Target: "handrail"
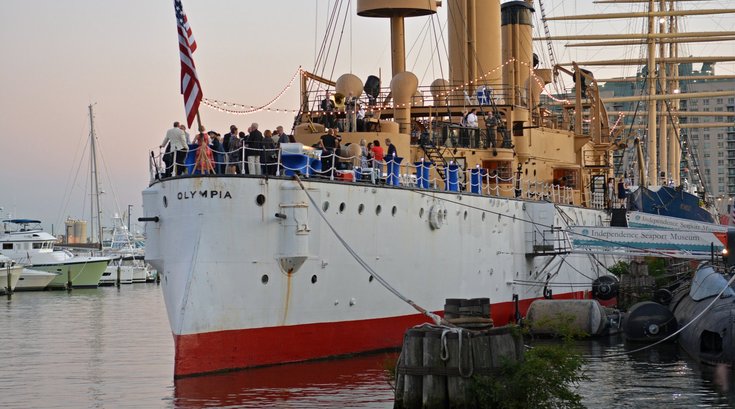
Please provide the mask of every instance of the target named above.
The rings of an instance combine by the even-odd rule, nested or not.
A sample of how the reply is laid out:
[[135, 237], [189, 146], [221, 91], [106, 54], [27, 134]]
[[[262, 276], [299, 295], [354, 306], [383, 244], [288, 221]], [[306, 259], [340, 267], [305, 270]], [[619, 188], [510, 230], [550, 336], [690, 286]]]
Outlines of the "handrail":
[[[439, 168], [436, 173], [445, 177], [428, 177], [430, 189], [435, 189], [439, 186], [444, 186], [444, 190], [448, 190], [450, 166], [436, 166], [432, 163], [403, 163], [388, 157], [384, 161], [370, 160], [367, 167], [356, 166], [364, 163], [362, 155], [346, 156], [318, 151], [312, 151], [309, 163], [297, 168], [283, 162], [283, 151], [279, 148], [261, 148], [241, 147], [229, 152], [216, 151], [209, 147], [213, 157], [213, 165], [216, 170], [213, 174], [220, 175], [221, 166], [236, 166], [237, 173], [224, 173], [232, 176], [245, 175], [247, 168], [254, 175], [262, 175], [263, 169], [269, 169], [266, 175], [279, 176], [298, 173], [305, 177], [336, 179], [341, 181], [377, 184], [392, 184], [397, 187], [412, 188], [420, 188], [419, 180], [422, 167]], [[463, 169], [451, 168], [452, 178], [456, 177], [457, 193], [468, 193], [475, 189], [479, 195], [495, 197], [513, 196], [518, 176], [502, 177], [479, 168]], [[572, 204], [574, 195], [574, 189], [540, 180], [520, 176], [521, 198], [532, 200], [548, 201], [559, 204]], [[158, 154], [151, 150], [149, 161], [150, 182], [176, 177], [174, 170], [176, 164], [172, 155], [168, 164], [164, 159], [165, 153], [160, 148]], [[194, 165], [191, 161], [191, 156], [196, 157], [199, 147], [188, 150], [187, 156], [189, 160], [185, 165], [188, 172], [194, 170]], [[391, 170], [395, 165], [395, 183], [388, 183]], [[473, 177], [473, 172], [480, 172], [479, 185]], [[258, 158], [257, 161], [247, 162], [250, 157]], [[313, 165], [311, 160], [319, 162], [320, 167]], [[238, 161], [228, 161], [233, 157], [238, 157]], [[201, 174], [194, 171], [193, 176]]]

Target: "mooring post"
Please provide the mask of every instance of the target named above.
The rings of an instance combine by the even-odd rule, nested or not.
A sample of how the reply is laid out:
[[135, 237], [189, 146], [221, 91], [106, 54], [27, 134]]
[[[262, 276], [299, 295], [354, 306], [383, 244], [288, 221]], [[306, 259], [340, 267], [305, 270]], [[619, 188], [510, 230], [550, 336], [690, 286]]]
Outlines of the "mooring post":
[[439, 374], [446, 371], [445, 363], [441, 358], [441, 347], [442, 329], [437, 329], [425, 333], [423, 340], [423, 366], [426, 371], [426, 375], [424, 375], [422, 389], [422, 408], [429, 409], [447, 407], [447, 389], [446, 376]]
[[406, 373], [404, 381], [403, 404], [403, 408], [409, 409], [416, 408], [421, 408], [423, 389], [422, 384], [423, 376], [415, 373], [423, 366], [423, 342], [424, 332], [419, 329], [410, 329], [406, 334], [404, 346], [404, 360]]
[[67, 291], [69, 291], [69, 293], [72, 289], [72, 284], [70, 268], [67, 268]]
[[7, 288], [6, 286], [7, 292], [7, 298], [10, 300], [12, 298], [11, 277], [11, 271], [10, 264], [12, 264], [8, 261], [7, 263], [6, 261], [7, 269]]
[[471, 355], [472, 343], [466, 331], [462, 330], [459, 332], [454, 332], [446, 334], [448, 358], [446, 363], [448, 376], [447, 379], [447, 394], [450, 407], [455, 408], [467, 408], [472, 407], [472, 397], [470, 391], [470, 382], [469, 377], [473, 374], [474, 364]]
[[120, 265], [118, 265], [116, 271], [116, 287], [119, 288], [121, 283], [121, 269]]

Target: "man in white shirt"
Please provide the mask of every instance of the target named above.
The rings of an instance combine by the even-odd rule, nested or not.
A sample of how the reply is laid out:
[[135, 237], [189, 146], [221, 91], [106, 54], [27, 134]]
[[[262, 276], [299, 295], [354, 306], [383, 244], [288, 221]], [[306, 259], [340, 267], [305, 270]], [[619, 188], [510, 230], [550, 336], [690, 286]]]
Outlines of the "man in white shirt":
[[476, 113], [476, 109], [474, 108], [470, 110], [471, 111], [467, 114], [466, 123], [467, 127], [474, 128], [478, 128], [478, 119]]
[[185, 161], [188, 150], [188, 145], [186, 142], [186, 136], [184, 131], [180, 127], [180, 123], [174, 121], [173, 128], [169, 129], [166, 134], [160, 147], [164, 148], [168, 143], [170, 152], [174, 152], [175, 158], [174, 167], [176, 175], [185, 174], [187, 170], [185, 166]]

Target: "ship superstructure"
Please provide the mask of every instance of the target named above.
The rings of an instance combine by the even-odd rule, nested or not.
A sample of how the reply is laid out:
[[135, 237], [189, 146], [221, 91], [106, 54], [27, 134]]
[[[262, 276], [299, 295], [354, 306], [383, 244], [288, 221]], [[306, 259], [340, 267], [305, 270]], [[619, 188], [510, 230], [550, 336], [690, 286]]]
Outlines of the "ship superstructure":
[[[341, 133], [343, 146], [358, 145], [362, 139], [394, 142], [399, 154], [367, 169], [345, 149], [339, 157], [322, 152], [322, 158], [298, 144], [277, 151], [276, 175], [202, 174], [162, 177], [160, 158], [151, 157], [151, 184], [143, 193], [146, 227], [146, 259], [158, 269], [176, 346], [175, 375], [180, 376], [367, 352], [399, 346], [405, 327], [428, 320], [395, 293], [431, 312], [441, 311], [445, 298], [490, 297], [494, 322], [499, 326], [517, 318], [535, 298], [589, 298], [592, 282], [617, 260], [613, 255], [574, 254], [566, 230], [570, 226], [607, 226], [609, 222], [610, 131], [594, 78], [577, 68], [568, 71], [578, 84], [576, 97], [564, 102], [563, 114], [556, 115], [539, 105], [540, 94], [555, 72], [535, 66], [531, 45], [532, 5], [528, 2], [448, 0], [449, 14], [463, 18], [449, 20], [450, 77], [421, 88], [415, 75], [405, 70], [403, 18], [434, 15], [438, 3], [421, 0], [362, 0], [357, 3], [358, 15], [391, 19], [393, 70], [389, 89], [346, 73], [334, 81], [302, 72], [302, 110], [294, 137], [306, 147], [317, 143], [325, 128], [319, 101], [326, 96], [310, 91], [309, 80], [325, 84], [339, 98], [353, 97], [369, 106], [368, 129]], [[477, 127], [458, 124], [472, 107], [480, 114]], [[335, 120], [348, 120], [349, 110], [337, 104]]]

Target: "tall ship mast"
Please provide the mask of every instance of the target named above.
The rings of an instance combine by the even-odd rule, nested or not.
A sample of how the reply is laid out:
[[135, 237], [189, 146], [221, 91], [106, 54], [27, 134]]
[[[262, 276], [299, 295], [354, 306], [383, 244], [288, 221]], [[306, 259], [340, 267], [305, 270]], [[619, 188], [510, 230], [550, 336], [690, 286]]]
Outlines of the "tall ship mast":
[[[524, 315], [530, 303], [537, 298], [611, 298], [596, 285], [626, 252], [582, 251], [572, 233], [587, 239], [610, 226], [612, 209], [623, 205], [613, 193], [612, 129], [596, 78], [580, 64], [544, 67], [532, 51], [535, 7], [531, 1], [451, 0], [442, 3], [423, 0], [358, 0], [356, 14], [361, 17], [383, 19], [391, 34], [391, 74], [385, 79], [379, 72], [362, 79], [352, 73], [331, 76], [320, 70], [300, 71], [301, 97], [293, 135], [296, 142], [269, 149], [255, 136], [227, 152], [228, 173], [215, 171], [205, 144], [190, 145], [184, 164], [150, 153], [150, 184], [143, 192], [147, 260], [159, 270], [170, 325], [175, 341], [175, 377], [331, 357], [398, 347], [406, 326], [439, 320], [445, 298], [490, 298], [494, 323], [502, 326]], [[447, 7], [447, 71], [425, 85], [406, 67], [405, 19], [428, 19], [438, 26], [437, 7]], [[563, 76], [576, 85], [570, 94], [554, 95], [546, 87]], [[181, 7], [177, 7], [180, 42], [185, 45], [191, 30]], [[362, 150], [368, 140], [386, 145], [386, 152]], [[193, 64], [183, 66], [182, 75], [191, 86]], [[183, 92], [188, 110], [199, 88]], [[209, 99], [209, 106], [226, 111], [232, 109]], [[187, 110], [189, 123], [196, 114]]]
[[[538, 42], [563, 42], [566, 48], [586, 48], [605, 49], [625, 47], [626, 52], [640, 46], [641, 57], [615, 60], [577, 61], [590, 69], [605, 66], [622, 66], [639, 67], [638, 76], [599, 78], [606, 104], [629, 109], [610, 109], [611, 120], [624, 117], [616, 141], [626, 155], [618, 155], [617, 175], [623, 175], [629, 170], [626, 164], [637, 162], [636, 184], [645, 188], [663, 186], [686, 186], [691, 193], [697, 193], [701, 200], [712, 203], [713, 195], [701, 176], [697, 155], [691, 150], [695, 147], [687, 138], [687, 129], [732, 127], [732, 120], [698, 121], [706, 112], [687, 112], [686, 102], [691, 99], [733, 97], [732, 86], [720, 91], [692, 92], [686, 85], [691, 82], [719, 81], [735, 79], [732, 75], [712, 75], [704, 70], [718, 62], [728, 63], [735, 60], [734, 55], [680, 56], [680, 46], [706, 42], [713, 44], [723, 42], [722, 50], [729, 50], [725, 45], [735, 41], [735, 31], [680, 31], [679, 27], [683, 17], [735, 14], [735, 9], [710, 8], [703, 2], [691, 6], [691, 2], [666, 0], [643, 0], [639, 1], [595, 1], [606, 6], [606, 11], [616, 6], [631, 9], [626, 12], [602, 12], [594, 14], [546, 17], [543, 23], [559, 21], [587, 21], [593, 23], [604, 20], [622, 23], [605, 25], [611, 28], [621, 26], [624, 18], [633, 26], [639, 21], [646, 30], [640, 34], [620, 33], [537, 37]], [[632, 95], [609, 96], [608, 88], [618, 92], [627, 83], [634, 88]], [[634, 149], [629, 149], [637, 136], [642, 140], [644, 154], [638, 158]], [[691, 63], [703, 63], [702, 75], [691, 75]], [[648, 118], [646, 123], [634, 123], [637, 118]], [[716, 115], [722, 118], [728, 114]]]

